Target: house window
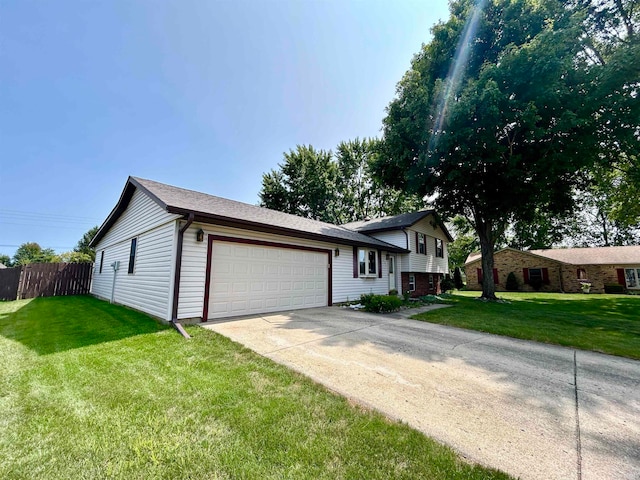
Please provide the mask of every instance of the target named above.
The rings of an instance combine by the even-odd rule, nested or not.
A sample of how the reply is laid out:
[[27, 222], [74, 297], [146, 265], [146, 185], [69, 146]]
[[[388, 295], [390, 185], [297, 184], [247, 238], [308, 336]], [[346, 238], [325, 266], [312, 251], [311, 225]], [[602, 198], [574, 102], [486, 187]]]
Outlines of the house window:
[[416, 286], [415, 275], [411, 274], [409, 276], [409, 291], [412, 292], [416, 290]]
[[377, 254], [376, 250], [364, 249], [359, 249], [358, 254], [359, 272], [360, 276], [372, 276], [377, 274]]
[[443, 240], [441, 239], [435, 238], [435, 243], [436, 257], [443, 258], [444, 258], [444, 253]]
[[429, 274], [428, 279], [429, 290], [434, 290], [434, 276], [431, 274]]
[[585, 280], [588, 278], [585, 269], [580, 268], [578, 269], [577, 270], [577, 279], [580, 280]]
[[540, 268], [529, 268], [529, 282], [533, 284], [538, 283], [542, 283], [543, 279], [542, 273], [542, 269]]
[[103, 270], [104, 254], [104, 249], [101, 253], [99, 265], [99, 273], [101, 274]]
[[627, 288], [639, 288], [640, 284], [640, 268], [626, 268], [625, 271], [625, 276], [626, 284]]
[[541, 287], [544, 284], [550, 284], [548, 268], [523, 268], [524, 283], [528, 284], [536, 289]]
[[129, 275], [134, 273], [134, 271], [135, 258], [136, 254], [137, 238], [133, 238], [131, 241], [131, 246], [129, 260], [128, 271]]
[[424, 234], [422, 233], [418, 233], [417, 235], [418, 243], [417, 241], [418, 247], [418, 253], [421, 254], [426, 254], [426, 239]]

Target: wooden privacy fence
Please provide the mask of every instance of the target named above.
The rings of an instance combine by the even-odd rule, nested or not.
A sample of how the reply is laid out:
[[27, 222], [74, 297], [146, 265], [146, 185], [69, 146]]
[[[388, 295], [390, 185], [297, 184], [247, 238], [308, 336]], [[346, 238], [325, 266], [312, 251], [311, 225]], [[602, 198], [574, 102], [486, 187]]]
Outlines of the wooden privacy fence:
[[15, 268], [8, 268], [0, 269], [0, 300], [15, 300], [17, 297], [18, 290], [21, 272], [21, 267], [17, 267]]
[[[0, 272], [7, 270], [18, 270], [18, 281], [15, 274], [4, 276], [0, 273], [0, 291], [3, 295], [0, 298], [7, 300], [24, 299], [45, 296], [59, 296], [88, 294], [90, 289], [93, 263], [81, 263], [77, 264], [67, 263], [36, 263], [10, 269], [4, 269]], [[3, 296], [6, 290], [8, 296]]]

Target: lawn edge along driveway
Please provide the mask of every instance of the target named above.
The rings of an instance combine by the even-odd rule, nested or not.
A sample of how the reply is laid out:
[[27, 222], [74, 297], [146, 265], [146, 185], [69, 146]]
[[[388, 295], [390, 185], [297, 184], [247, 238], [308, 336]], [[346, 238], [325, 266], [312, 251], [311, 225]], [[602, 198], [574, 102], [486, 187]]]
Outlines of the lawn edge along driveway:
[[336, 307], [328, 307], [237, 319], [204, 325], [267, 357], [296, 370], [359, 403], [378, 410], [452, 446], [467, 459], [497, 468], [524, 479], [578, 478], [579, 465], [584, 478], [640, 478], [640, 460], [637, 456], [637, 433], [640, 429], [640, 362], [591, 352], [577, 352], [572, 349], [406, 319], [407, 311], [388, 315], [369, 314]]
[[0, 479], [126, 478], [131, 479], [164, 478], [178, 479], [241, 478], [279, 479], [390, 478], [479, 479], [508, 477], [504, 474], [462, 461], [452, 449], [441, 445], [408, 426], [390, 421], [379, 413], [358, 407], [314, 382], [219, 335], [196, 326], [187, 328], [192, 337], [190, 341], [141, 313], [87, 297], [61, 297], [0, 304], [0, 356], [4, 361], [0, 376]]
[[448, 299], [452, 308], [418, 314], [411, 317], [418, 320], [522, 339], [564, 346], [636, 359], [640, 358], [640, 296], [599, 294], [595, 295], [548, 293], [498, 292], [501, 302], [486, 302], [478, 299], [480, 292], [465, 291], [456, 293]]

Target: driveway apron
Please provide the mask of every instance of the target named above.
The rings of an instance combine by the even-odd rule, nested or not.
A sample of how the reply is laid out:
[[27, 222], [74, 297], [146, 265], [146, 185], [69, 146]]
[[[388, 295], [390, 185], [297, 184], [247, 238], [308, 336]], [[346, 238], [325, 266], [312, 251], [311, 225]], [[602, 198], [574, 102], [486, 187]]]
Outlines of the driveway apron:
[[431, 324], [407, 319], [418, 310], [388, 315], [376, 315], [335, 307], [327, 307], [208, 323], [202, 326], [220, 333], [264, 356], [304, 374], [334, 391], [401, 421], [452, 447], [468, 460], [496, 468], [523, 479], [640, 479], [640, 362], [599, 354]]

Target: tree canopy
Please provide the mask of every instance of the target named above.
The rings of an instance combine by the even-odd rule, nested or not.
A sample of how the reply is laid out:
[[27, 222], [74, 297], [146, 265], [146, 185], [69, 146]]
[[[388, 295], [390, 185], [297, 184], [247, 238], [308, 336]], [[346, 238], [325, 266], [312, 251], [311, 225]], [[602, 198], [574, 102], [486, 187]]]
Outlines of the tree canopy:
[[418, 210], [425, 205], [418, 196], [404, 193], [396, 189], [386, 186], [371, 175], [370, 164], [379, 153], [380, 143], [377, 139], [357, 139], [340, 143], [335, 152], [314, 149], [312, 146], [300, 146], [284, 154], [284, 161], [277, 169], [263, 175], [262, 188], [259, 194], [261, 206], [305, 217], [336, 224]]
[[32, 263], [48, 263], [57, 261], [57, 257], [54, 250], [50, 248], [42, 248], [37, 242], [28, 242], [19, 246], [16, 251], [13, 258], [13, 265], [16, 266], [26, 265]]
[[[598, 167], [610, 168], [624, 158], [637, 158], [640, 118], [639, 104], [640, 58], [634, 27], [626, 30], [625, 16], [602, 7], [610, 2], [558, 2], [554, 0], [452, 0], [449, 19], [433, 27], [431, 43], [425, 44], [398, 85], [383, 122], [384, 154], [374, 159], [374, 173], [388, 185], [422, 196], [436, 194], [435, 207], [445, 216], [463, 215], [470, 221], [479, 239], [483, 260], [483, 298], [495, 299], [492, 271], [494, 246], [510, 224], [531, 223], [542, 213], [562, 217], [575, 208], [575, 188], [588, 184], [589, 172]], [[609, 30], [621, 31], [617, 38], [609, 37]]]
[[[90, 243], [95, 236], [99, 229], [99, 226], [95, 226], [85, 232], [72, 251], [74, 252], [86, 255], [85, 257], [81, 257], [77, 255], [71, 257], [78, 259], [81, 258], [86, 258], [82, 261], [87, 261], [91, 262], [95, 260], [95, 249], [89, 246]], [[81, 263], [77, 261], [75, 262], [68, 262], [71, 263]]]
[[12, 267], [13, 264], [12, 263], [11, 257], [5, 254], [0, 254], [0, 263], [4, 265], [6, 267]]

